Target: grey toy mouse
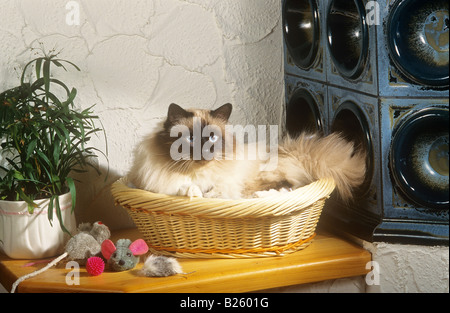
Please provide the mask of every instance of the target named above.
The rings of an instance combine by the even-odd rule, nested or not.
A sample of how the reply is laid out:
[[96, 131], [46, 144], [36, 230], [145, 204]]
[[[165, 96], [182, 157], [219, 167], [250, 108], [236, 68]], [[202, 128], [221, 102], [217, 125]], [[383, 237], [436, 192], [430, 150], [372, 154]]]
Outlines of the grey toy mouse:
[[191, 274], [189, 273], [184, 273], [180, 265], [176, 259], [172, 257], [161, 256], [155, 255], [150, 255], [146, 260], [142, 268], [139, 272], [140, 276], [155, 277], [165, 277], [174, 275], [179, 274]]
[[139, 261], [139, 256], [148, 252], [148, 247], [144, 240], [138, 239], [133, 242], [128, 239], [120, 239], [116, 242], [116, 246], [111, 240], [104, 240], [101, 246], [101, 251], [104, 258], [108, 260], [107, 264], [112, 270], [117, 271], [123, 271], [131, 269], [135, 267]]
[[36, 276], [52, 267], [65, 258], [78, 262], [80, 265], [84, 265], [89, 257], [97, 255], [101, 253], [101, 246], [102, 242], [109, 238], [111, 234], [109, 228], [101, 222], [96, 222], [92, 225], [89, 223], [83, 223], [78, 226], [77, 234], [70, 238], [65, 247], [65, 252], [61, 255], [53, 260], [44, 267], [31, 273], [18, 278], [13, 284], [11, 288], [11, 292], [13, 294], [19, 283], [29, 278]]
[[85, 264], [87, 259], [92, 256], [96, 256], [100, 255], [101, 251], [101, 245], [103, 241], [109, 238], [111, 234], [109, 229], [106, 225], [99, 221], [100, 222], [96, 222], [92, 225], [89, 223], [83, 223], [78, 226], [78, 232], [74, 237], [70, 238], [66, 245], [65, 249], [68, 254], [67, 259], [77, 261], [81, 265]]

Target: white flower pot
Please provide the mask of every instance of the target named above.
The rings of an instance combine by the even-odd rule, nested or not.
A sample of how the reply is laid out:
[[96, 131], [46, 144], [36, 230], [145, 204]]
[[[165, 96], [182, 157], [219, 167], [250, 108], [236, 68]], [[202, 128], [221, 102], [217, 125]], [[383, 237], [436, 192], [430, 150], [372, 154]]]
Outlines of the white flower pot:
[[[33, 214], [29, 214], [27, 203], [23, 201], [6, 201], [0, 200], [0, 248], [8, 257], [18, 259], [34, 259], [51, 257], [63, 252], [64, 244], [68, 236], [62, 230], [56, 214], [55, 203], [54, 208], [52, 224], [48, 221], [48, 209], [49, 199], [35, 200], [38, 207], [34, 209]], [[71, 194], [67, 193], [59, 197], [61, 212], [64, 225], [71, 233], [76, 229], [75, 215], [71, 213]]]

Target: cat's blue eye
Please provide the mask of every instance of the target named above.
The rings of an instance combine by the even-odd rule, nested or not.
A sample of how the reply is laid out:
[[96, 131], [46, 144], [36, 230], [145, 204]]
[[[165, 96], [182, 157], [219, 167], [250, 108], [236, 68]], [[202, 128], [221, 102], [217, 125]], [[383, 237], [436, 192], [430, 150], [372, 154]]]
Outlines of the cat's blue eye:
[[214, 143], [220, 138], [216, 135], [212, 135], [209, 137], [209, 141], [213, 143]]

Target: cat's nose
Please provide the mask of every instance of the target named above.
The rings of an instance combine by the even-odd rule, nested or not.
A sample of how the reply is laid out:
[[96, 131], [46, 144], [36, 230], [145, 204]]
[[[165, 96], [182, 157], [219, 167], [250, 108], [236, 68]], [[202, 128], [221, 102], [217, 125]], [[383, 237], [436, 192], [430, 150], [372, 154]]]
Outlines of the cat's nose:
[[125, 263], [125, 261], [123, 260], [119, 260], [118, 264], [121, 266], [123, 266]]

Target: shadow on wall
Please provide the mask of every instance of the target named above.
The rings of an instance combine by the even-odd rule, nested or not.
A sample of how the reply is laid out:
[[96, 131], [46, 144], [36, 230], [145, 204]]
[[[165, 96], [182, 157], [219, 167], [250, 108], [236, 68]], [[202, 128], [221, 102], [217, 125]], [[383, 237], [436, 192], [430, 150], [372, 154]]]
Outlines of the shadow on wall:
[[125, 209], [119, 205], [115, 205], [115, 202], [110, 190], [112, 184], [117, 180], [122, 177], [119, 173], [110, 169], [108, 174], [108, 168], [103, 166], [99, 166], [101, 175], [98, 175], [96, 171], [90, 168], [86, 173], [78, 174], [74, 174], [72, 178], [76, 179], [77, 199], [75, 214], [77, 223], [101, 221], [112, 230], [134, 227], [136, 227]]

